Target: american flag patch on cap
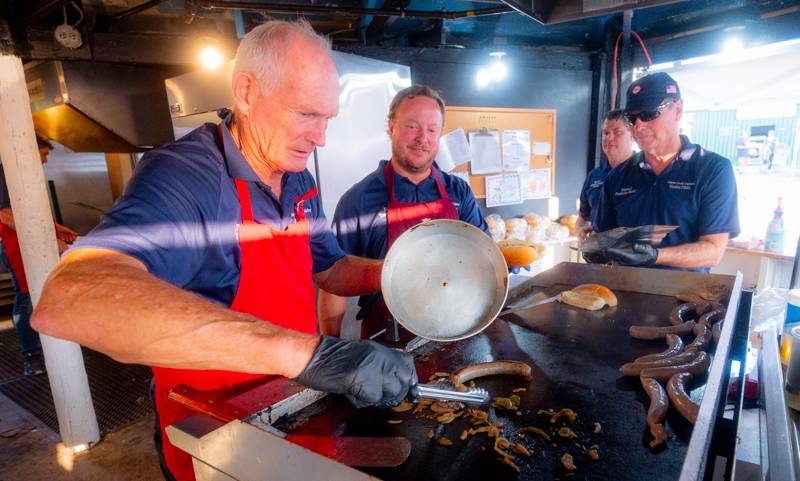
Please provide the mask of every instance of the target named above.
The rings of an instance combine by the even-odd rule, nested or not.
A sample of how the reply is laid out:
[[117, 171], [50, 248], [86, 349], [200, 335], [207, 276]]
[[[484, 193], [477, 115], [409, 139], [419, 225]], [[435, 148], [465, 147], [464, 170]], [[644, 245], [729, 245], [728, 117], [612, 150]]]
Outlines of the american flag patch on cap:
[[676, 94], [677, 92], [677, 87], [674, 85], [668, 85], [666, 91], [666, 93], [671, 94]]

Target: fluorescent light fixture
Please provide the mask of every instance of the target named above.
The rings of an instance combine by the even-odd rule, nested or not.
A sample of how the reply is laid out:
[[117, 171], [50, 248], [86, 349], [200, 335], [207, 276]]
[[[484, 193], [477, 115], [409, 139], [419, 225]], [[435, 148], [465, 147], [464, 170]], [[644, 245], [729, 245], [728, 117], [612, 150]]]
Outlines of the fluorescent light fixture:
[[491, 80], [491, 75], [490, 71], [485, 68], [482, 68], [478, 70], [475, 81], [478, 88], [481, 89], [489, 84]]
[[216, 48], [212, 46], [206, 46], [200, 53], [200, 62], [204, 68], [211, 70], [216, 70], [223, 64], [224, 60], [220, 51]]

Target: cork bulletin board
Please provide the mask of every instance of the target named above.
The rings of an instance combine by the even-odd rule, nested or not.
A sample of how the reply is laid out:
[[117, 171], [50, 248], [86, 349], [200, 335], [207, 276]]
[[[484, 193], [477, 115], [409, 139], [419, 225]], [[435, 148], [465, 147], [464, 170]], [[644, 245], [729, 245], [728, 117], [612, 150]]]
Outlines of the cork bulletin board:
[[[446, 106], [444, 134], [460, 127], [467, 133], [478, 130], [485, 129], [500, 131], [502, 136], [502, 130], [530, 130], [531, 152], [529, 164], [530, 169], [550, 168], [550, 196], [554, 188], [555, 179], [556, 111], [543, 109], [523, 109], [468, 107]], [[474, 174], [470, 173], [469, 180], [470, 185], [476, 198], [486, 198], [485, 175]], [[550, 151], [549, 155], [537, 155], [533, 147], [533, 143], [549, 143]], [[454, 168], [453, 172], [470, 172], [470, 164], [462, 164]]]

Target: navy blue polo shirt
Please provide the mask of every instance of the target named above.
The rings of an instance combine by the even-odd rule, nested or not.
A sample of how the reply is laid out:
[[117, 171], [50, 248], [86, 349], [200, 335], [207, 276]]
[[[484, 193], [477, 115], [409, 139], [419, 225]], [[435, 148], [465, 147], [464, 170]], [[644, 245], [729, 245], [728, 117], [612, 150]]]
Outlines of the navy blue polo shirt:
[[610, 166], [607, 162], [603, 161], [601, 165], [591, 170], [588, 174], [583, 185], [580, 196], [579, 214], [583, 219], [590, 220], [595, 226], [595, 219], [602, 192], [602, 188], [605, 178], [611, 170]]
[[[102, 218], [98, 226], [87, 235], [79, 239], [71, 250], [89, 247], [115, 250], [140, 260], [152, 274], [178, 287], [198, 293], [208, 299], [227, 306], [232, 303], [239, 281], [241, 256], [236, 233], [237, 226], [242, 220], [234, 178], [246, 180], [250, 194], [254, 217], [257, 222], [283, 229], [294, 221], [294, 201], [316, 184], [308, 171], [283, 174], [280, 198], [276, 197], [271, 188], [260, 180], [237, 148], [227, 127], [233, 115], [225, 111], [223, 132], [225, 156], [220, 152], [215, 124], [205, 124], [178, 140], [144, 155], [122, 196]], [[324, 271], [345, 255], [329, 228], [318, 196], [304, 203], [307, 218], [311, 221], [310, 241], [314, 273]]]
[[[739, 234], [738, 201], [736, 182], [730, 161], [717, 154], [703, 149], [698, 145], [690, 143], [687, 137], [681, 135], [682, 149], [678, 156], [660, 175], [656, 176], [644, 159], [643, 153], [639, 152], [609, 173], [605, 180], [597, 221], [597, 231], [603, 231], [620, 226], [627, 227], [646, 225], [678, 225], [677, 229], [666, 236], [659, 247], [673, 246], [697, 241], [701, 236], [728, 232], [732, 238]], [[708, 272], [708, 268], [692, 270]]]
[[[387, 230], [386, 215], [389, 196], [384, 176], [384, 169], [388, 161], [383, 159], [374, 171], [350, 188], [340, 199], [333, 218], [333, 229], [341, 247], [348, 254], [375, 259], [383, 259], [387, 252]], [[437, 169], [445, 188], [459, 214], [459, 220], [472, 224], [489, 234], [488, 228], [467, 182], [460, 178], [443, 172]], [[434, 201], [440, 198], [435, 180], [432, 175], [416, 185], [408, 179], [394, 172], [394, 181], [395, 195], [400, 202], [419, 203]], [[360, 297], [359, 304], [362, 308], [371, 306], [380, 298], [380, 294]]]

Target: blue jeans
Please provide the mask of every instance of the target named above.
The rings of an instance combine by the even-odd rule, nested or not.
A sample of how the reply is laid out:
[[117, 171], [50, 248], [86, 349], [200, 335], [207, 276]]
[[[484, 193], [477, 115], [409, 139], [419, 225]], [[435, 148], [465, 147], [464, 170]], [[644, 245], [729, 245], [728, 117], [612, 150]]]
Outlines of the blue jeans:
[[39, 334], [30, 327], [30, 319], [33, 309], [31, 299], [29, 293], [22, 293], [19, 284], [7, 258], [1, 241], [0, 243], [0, 260], [6, 268], [10, 274], [14, 291], [14, 298], [12, 318], [16, 336], [20, 345], [22, 354], [27, 355], [37, 354], [41, 353], [41, 347]]

